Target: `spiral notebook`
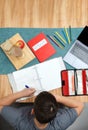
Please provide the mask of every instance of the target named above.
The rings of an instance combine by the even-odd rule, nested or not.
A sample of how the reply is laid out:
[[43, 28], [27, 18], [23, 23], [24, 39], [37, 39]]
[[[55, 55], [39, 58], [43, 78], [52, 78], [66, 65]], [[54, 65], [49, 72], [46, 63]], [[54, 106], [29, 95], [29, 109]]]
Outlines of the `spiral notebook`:
[[12, 87], [14, 93], [15, 92], [19, 91], [25, 88], [25, 85], [28, 85], [30, 87], [34, 87], [36, 90], [35, 96], [36, 95], [41, 91], [45, 91], [43, 90], [47, 91], [55, 89], [61, 87], [61, 71], [65, 69], [66, 69], [64, 63], [62, 59], [62, 57], [58, 57], [60, 58], [56, 58], [49, 60], [45, 61], [45, 62], [34, 65], [30, 67], [19, 70], [12, 73], [8, 74], [8, 77]]

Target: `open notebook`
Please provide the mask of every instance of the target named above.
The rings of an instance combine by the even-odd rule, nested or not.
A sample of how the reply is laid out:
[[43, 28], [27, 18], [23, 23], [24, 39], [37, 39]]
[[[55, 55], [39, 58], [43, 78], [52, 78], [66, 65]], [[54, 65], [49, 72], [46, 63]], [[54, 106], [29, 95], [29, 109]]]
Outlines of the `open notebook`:
[[27, 85], [31, 87], [34, 87], [36, 90], [35, 96], [36, 95], [41, 91], [45, 90], [47, 91], [55, 89], [61, 87], [61, 71], [65, 69], [66, 69], [64, 63], [62, 59], [62, 57], [58, 57], [60, 58], [55, 58], [44, 62], [42, 63], [37, 64], [30, 67], [19, 70], [12, 73], [8, 74], [9, 80], [11, 84], [13, 91], [14, 92], [20, 91], [21, 90], [25, 88], [25, 85]]

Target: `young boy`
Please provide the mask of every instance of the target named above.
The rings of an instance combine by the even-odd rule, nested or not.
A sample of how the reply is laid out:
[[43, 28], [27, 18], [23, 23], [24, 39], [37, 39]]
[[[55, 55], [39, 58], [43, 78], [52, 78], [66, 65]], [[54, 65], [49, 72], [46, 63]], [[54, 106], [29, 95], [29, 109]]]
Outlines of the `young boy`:
[[[20, 108], [15, 108], [11, 106], [10, 105], [18, 99], [23, 97], [27, 97], [32, 95], [33, 93], [34, 95], [35, 89], [33, 88], [28, 88], [30, 89], [25, 89], [19, 92], [15, 93], [12, 94], [5, 97], [1, 99], [0, 100], [0, 114], [15, 128], [13, 129], [20, 130], [64, 130], [70, 126], [76, 119], [81, 112], [83, 108], [84, 104], [80, 102], [75, 100], [70, 99], [66, 97], [61, 96], [53, 95], [50, 93], [45, 91], [40, 93], [36, 98], [33, 105], [30, 108], [29, 106]], [[65, 107], [60, 107], [60, 104], [63, 104], [64, 106]]]

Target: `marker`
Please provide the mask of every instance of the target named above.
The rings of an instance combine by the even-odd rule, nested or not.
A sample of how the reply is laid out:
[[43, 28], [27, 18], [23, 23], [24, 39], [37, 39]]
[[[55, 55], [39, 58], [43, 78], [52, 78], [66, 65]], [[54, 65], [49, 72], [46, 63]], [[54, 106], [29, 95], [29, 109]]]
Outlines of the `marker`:
[[26, 88], [31, 88], [27, 85], [25, 85]]

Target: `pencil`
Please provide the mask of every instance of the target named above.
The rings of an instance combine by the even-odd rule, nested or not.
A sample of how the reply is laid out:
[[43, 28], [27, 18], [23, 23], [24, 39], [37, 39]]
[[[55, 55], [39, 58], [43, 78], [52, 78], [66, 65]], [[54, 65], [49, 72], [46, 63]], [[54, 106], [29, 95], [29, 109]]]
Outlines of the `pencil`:
[[54, 34], [54, 38], [59, 42], [60, 42], [60, 43], [64, 48], [65, 46], [61, 40], [59, 40]]
[[69, 31], [70, 37], [70, 41], [72, 41], [72, 37], [71, 30], [71, 26], [69, 26]]
[[63, 48], [63, 45], [59, 42], [58, 41], [55, 37], [53, 38], [57, 43], [58, 45], [59, 43], [60, 48], [64, 49]]
[[52, 36], [47, 35], [48, 38], [55, 43], [58, 47], [62, 48], [62, 46], [60, 46]]
[[66, 44], [66, 42], [64, 38], [57, 32], [54, 33]]
[[70, 40], [69, 35], [67, 29], [68, 28], [64, 28], [65, 33], [68, 40], [69, 45], [70, 44]]
[[52, 36], [47, 35], [48, 38], [52, 41], [59, 47], [60, 47], [56, 41], [52, 38]]

